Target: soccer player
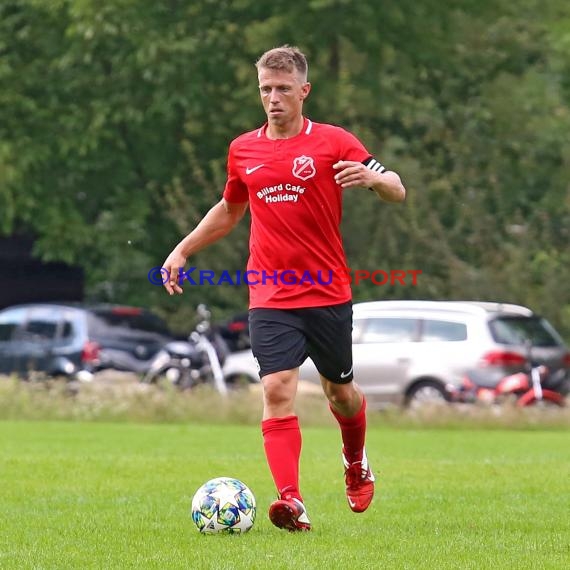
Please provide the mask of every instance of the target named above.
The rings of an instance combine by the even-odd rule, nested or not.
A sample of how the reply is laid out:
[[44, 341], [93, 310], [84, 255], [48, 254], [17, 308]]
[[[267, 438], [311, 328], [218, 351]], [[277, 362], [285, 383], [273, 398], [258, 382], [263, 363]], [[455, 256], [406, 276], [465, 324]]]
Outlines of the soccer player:
[[230, 144], [227, 165], [227, 179], [222, 199], [214, 205], [193, 231], [176, 246], [163, 264], [172, 277], [164, 286], [170, 295], [183, 292], [176, 278], [190, 256], [229, 233], [243, 216], [248, 206], [251, 212], [250, 253], [248, 264], [250, 332], [252, 349], [262, 379], [264, 406], [261, 425], [267, 462], [280, 497], [270, 505], [269, 518], [275, 526], [292, 531], [305, 531], [311, 528], [299, 486], [299, 465], [302, 437], [294, 406], [300, 366], [307, 357], [311, 357], [320, 373], [322, 385], [332, 413], [340, 426], [347, 499], [353, 512], [364, 512], [368, 507], [374, 495], [374, 477], [365, 452], [366, 401], [353, 378], [352, 351], [352, 298], [348, 279], [338, 279], [337, 270], [347, 267], [340, 230], [343, 190], [358, 187], [369, 188], [386, 202], [403, 202], [406, 192], [398, 174], [385, 168], [356, 137], [340, 127], [313, 122], [302, 114], [303, 104], [312, 89], [307, 77], [308, 68], [305, 56], [295, 47], [283, 46], [267, 51], [256, 63], [261, 101], [268, 120], [262, 127], [237, 137]]

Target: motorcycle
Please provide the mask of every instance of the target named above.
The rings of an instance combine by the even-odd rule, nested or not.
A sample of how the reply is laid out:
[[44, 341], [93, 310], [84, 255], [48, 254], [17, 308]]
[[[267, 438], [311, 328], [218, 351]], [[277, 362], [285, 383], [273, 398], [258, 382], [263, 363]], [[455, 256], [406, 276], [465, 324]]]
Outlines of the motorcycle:
[[461, 386], [453, 397], [454, 402], [469, 403], [499, 404], [510, 398], [514, 397], [516, 407], [525, 407], [535, 405], [553, 405], [561, 407], [565, 405], [565, 395], [568, 391], [568, 385], [569, 379], [567, 370], [563, 368], [553, 369], [532, 359], [531, 346], [527, 347], [527, 365], [526, 370], [506, 375], [501, 372], [490, 372], [483, 369], [471, 370], [466, 373]]
[[197, 308], [197, 314], [199, 321], [189, 336], [188, 341], [173, 341], [167, 344], [158, 352], [142, 380], [145, 384], [156, 384], [161, 378], [165, 378], [175, 386], [181, 389], [190, 389], [202, 384], [211, 384], [221, 395], [227, 395], [228, 388], [222, 368], [229, 351], [224, 339], [211, 325], [211, 314], [206, 305], [200, 304]]

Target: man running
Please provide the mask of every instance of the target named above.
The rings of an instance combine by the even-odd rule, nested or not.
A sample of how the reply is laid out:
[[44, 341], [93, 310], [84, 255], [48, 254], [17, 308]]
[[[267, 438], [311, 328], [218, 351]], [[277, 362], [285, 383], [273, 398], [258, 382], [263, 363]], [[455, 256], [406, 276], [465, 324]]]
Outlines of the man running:
[[294, 406], [300, 366], [308, 356], [313, 360], [320, 374], [323, 389], [341, 432], [347, 501], [354, 512], [364, 512], [374, 496], [374, 477], [365, 452], [366, 418], [366, 400], [353, 379], [352, 350], [352, 294], [347, 279], [339, 279], [335, 272], [347, 269], [340, 228], [343, 189], [359, 187], [369, 188], [386, 202], [403, 202], [406, 192], [398, 174], [385, 168], [356, 137], [340, 127], [313, 122], [303, 115], [303, 104], [312, 89], [307, 77], [308, 68], [305, 56], [296, 47], [284, 46], [267, 51], [256, 63], [260, 94], [267, 121], [264, 125], [233, 140], [229, 147], [227, 180], [222, 198], [175, 248], [163, 264], [172, 278], [164, 285], [170, 295], [183, 292], [176, 279], [189, 257], [228, 234], [243, 216], [248, 206], [251, 212], [250, 253], [248, 264], [250, 334], [253, 354], [258, 364], [263, 387], [263, 416], [261, 424], [267, 460], [279, 497], [269, 508], [269, 519], [278, 527], [293, 531], [305, 531], [311, 528], [299, 486], [299, 465], [302, 437]]

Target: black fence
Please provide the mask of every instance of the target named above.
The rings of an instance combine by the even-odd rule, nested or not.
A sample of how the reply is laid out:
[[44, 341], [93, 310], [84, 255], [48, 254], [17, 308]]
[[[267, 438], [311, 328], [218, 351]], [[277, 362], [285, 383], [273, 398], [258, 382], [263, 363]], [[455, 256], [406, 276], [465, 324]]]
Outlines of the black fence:
[[82, 301], [84, 297], [84, 273], [82, 269], [58, 262], [44, 263], [32, 257], [33, 238], [18, 236], [0, 238], [0, 308], [22, 303], [60, 301]]

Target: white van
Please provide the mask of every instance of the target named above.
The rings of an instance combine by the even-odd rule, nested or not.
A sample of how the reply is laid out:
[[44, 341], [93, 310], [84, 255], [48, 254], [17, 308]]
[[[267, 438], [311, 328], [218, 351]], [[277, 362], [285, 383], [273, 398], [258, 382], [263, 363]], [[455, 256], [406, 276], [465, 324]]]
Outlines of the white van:
[[[495, 376], [502, 371], [504, 375], [523, 370], [528, 360], [528, 341], [532, 346], [532, 359], [547, 364], [551, 369], [570, 368], [570, 354], [562, 339], [549, 323], [528, 308], [518, 305], [489, 302], [422, 301], [379, 301], [358, 303], [353, 305], [353, 348], [354, 378], [365, 394], [370, 404], [380, 406], [386, 404], [417, 404], [427, 401], [450, 400], [454, 391], [460, 386], [466, 371], [475, 368], [487, 368]], [[250, 350], [229, 356], [226, 366], [227, 373], [248, 375], [252, 380], [260, 381]], [[312, 361], [308, 358], [300, 368], [300, 379], [320, 384], [320, 377]]]

